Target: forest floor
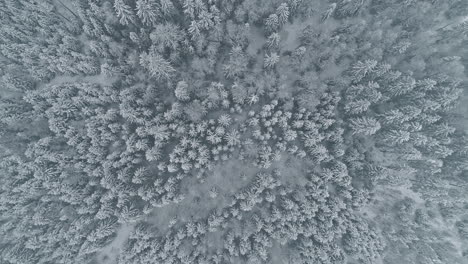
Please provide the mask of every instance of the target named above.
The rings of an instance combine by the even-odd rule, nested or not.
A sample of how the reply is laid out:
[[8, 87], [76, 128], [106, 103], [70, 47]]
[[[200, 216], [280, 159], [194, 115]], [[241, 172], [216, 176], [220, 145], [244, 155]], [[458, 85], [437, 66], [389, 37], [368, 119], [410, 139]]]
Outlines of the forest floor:
[[118, 254], [126, 241], [133, 230], [134, 226], [133, 224], [123, 224], [118, 230], [116, 236], [112, 242], [102, 249], [102, 250], [96, 257], [97, 262], [100, 264], [111, 264], [116, 263]]

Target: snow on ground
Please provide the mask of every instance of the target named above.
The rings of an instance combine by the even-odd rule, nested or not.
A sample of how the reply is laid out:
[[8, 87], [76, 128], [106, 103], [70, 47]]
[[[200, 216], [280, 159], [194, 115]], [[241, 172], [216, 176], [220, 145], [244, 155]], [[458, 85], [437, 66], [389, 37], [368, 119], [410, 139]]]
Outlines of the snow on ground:
[[[215, 165], [211, 171], [206, 172], [202, 178], [192, 176], [183, 180], [181, 192], [185, 194], [185, 199], [177, 204], [154, 209], [154, 210], [148, 218], [148, 221], [158, 226], [161, 233], [169, 229], [171, 220], [176, 220], [176, 223], [205, 218], [214, 210], [221, 209], [230, 205], [233, 200], [233, 196], [252, 182], [257, 174], [262, 171], [266, 171], [269, 173], [276, 169], [280, 170], [280, 176], [279, 180], [283, 185], [294, 186], [304, 186], [307, 180], [305, 176], [308, 167], [301, 160], [284, 153], [280, 161], [273, 163], [271, 167], [267, 169], [260, 169], [251, 164], [247, 161], [242, 161], [234, 159]], [[212, 197], [210, 193], [211, 189], [215, 189], [219, 192], [216, 197]]]
[[[259, 169], [251, 165], [235, 159], [224, 162], [214, 166], [213, 170], [206, 172], [201, 179], [194, 176], [183, 180], [181, 192], [185, 194], [185, 199], [176, 205], [165, 206], [160, 208], [155, 209], [149, 218], [149, 221], [159, 227], [161, 231], [167, 230], [170, 221], [174, 219], [184, 222], [194, 219], [200, 219], [208, 216], [212, 210], [224, 208], [229, 205], [232, 200], [233, 195], [252, 181]], [[213, 188], [217, 189], [218, 195], [215, 197], [210, 196], [210, 192]]]
[[258, 27], [250, 25], [250, 29], [249, 44], [247, 48], [247, 53], [252, 56], [257, 56], [257, 54], [266, 42], [266, 38], [262, 29]]
[[291, 263], [291, 259], [290, 250], [288, 250], [287, 246], [284, 246], [275, 241], [272, 242], [273, 245], [270, 251], [271, 256], [270, 261], [271, 264], [287, 264]]
[[117, 78], [110, 77], [105, 75], [101, 73], [102, 74], [90, 76], [66, 76], [64, 75], [55, 77], [47, 84], [50, 85], [55, 85], [70, 82], [83, 82], [96, 83], [105, 86], [111, 85]]
[[101, 252], [97, 255], [96, 259], [97, 263], [102, 264], [112, 264], [116, 263], [118, 254], [125, 242], [128, 238], [134, 227], [134, 224], [124, 224], [120, 226], [118, 232], [117, 230], [117, 235], [113, 241], [101, 250]]
[[307, 181], [306, 177], [309, 165], [302, 160], [291, 155], [287, 153], [282, 153], [280, 161], [273, 162], [272, 167], [274, 169], [278, 169], [280, 172], [279, 180], [282, 185], [293, 186], [305, 186]]
[[292, 51], [296, 49], [300, 44], [299, 38], [303, 30], [308, 24], [312, 23], [312, 18], [307, 19], [309, 20], [301, 21], [295, 21], [292, 23], [287, 23], [282, 29], [280, 33], [280, 35], [281, 41], [280, 46], [283, 51]]
[[[468, 89], [465, 89], [464, 94], [461, 99], [460, 102], [454, 110], [454, 112], [466, 117], [468, 114]], [[457, 124], [459, 129], [463, 129], [468, 132], [468, 119], [465, 119], [466, 122], [461, 122]]]

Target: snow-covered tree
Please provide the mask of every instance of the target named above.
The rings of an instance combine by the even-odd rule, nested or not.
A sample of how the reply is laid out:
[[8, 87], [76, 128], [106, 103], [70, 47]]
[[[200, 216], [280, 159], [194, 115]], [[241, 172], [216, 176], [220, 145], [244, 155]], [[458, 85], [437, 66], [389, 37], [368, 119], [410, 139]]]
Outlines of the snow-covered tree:
[[136, 1], [136, 6], [137, 16], [139, 17], [143, 24], [150, 26], [155, 25], [158, 17], [159, 15], [159, 9], [158, 9], [156, 1], [152, 0], [140, 0]]
[[159, 54], [155, 50], [151, 50], [149, 54], [144, 51], [140, 56], [140, 65], [148, 70], [151, 76], [152, 76], [159, 80], [166, 80], [171, 78], [175, 72], [175, 70], [172, 65]]
[[124, 0], [114, 0], [114, 8], [118, 17], [119, 17], [119, 22], [123, 25], [127, 25], [130, 23], [135, 23], [135, 15], [131, 7], [127, 4], [126, 4]]
[[280, 35], [278, 33], [274, 32], [268, 38], [267, 42], [267, 46], [270, 48], [275, 48], [279, 46], [280, 40]]
[[273, 52], [273, 53], [265, 55], [264, 66], [266, 68], [272, 68], [278, 63], [280, 59], [279, 55], [275, 52]]
[[380, 123], [374, 118], [368, 117], [357, 117], [359, 118], [354, 118], [350, 120], [350, 126], [353, 132], [353, 134], [372, 135], [376, 133], [381, 127]]
[[284, 25], [288, 20], [290, 13], [289, 8], [287, 3], [283, 3], [277, 8], [276, 13], [278, 16], [278, 21], [280, 26]]
[[265, 24], [268, 30], [273, 32], [277, 30], [279, 28], [280, 24], [280, 20], [277, 14], [270, 14], [266, 20], [265, 19]]
[[331, 17], [337, 6], [337, 4], [335, 3], [333, 3], [329, 5], [327, 9], [323, 12], [321, 19], [322, 22], [327, 20], [330, 16]]
[[351, 75], [352, 76], [354, 81], [357, 82], [361, 81], [366, 75], [372, 72], [377, 65], [377, 61], [373, 60], [366, 60], [364, 61], [358, 61], [357, 63], [353, 64], [350, 71]]

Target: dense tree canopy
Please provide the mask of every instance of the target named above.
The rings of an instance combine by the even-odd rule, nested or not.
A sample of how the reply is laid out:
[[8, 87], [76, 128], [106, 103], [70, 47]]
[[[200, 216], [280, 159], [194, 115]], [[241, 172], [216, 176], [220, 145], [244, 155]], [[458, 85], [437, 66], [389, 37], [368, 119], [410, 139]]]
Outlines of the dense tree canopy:
[[11, 264], [106, 263], [111, 264], [174, 263], [307, 263], [464, 264], [468, 255], [468, 126], [466, 120], [466, 71], [468, 2], [461, 0], [334, 0], [330, 1], [280, 0], [10, 0], [0, 3], [0, 263]]

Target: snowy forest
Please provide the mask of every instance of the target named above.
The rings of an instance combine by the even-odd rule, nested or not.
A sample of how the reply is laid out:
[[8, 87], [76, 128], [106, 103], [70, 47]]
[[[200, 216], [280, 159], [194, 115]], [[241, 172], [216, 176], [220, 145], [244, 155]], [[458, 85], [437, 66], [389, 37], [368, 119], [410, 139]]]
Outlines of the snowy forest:
[[468, 69], [468, 0], [0, 0], [0, 264], [401, 264], [468, 264]]

